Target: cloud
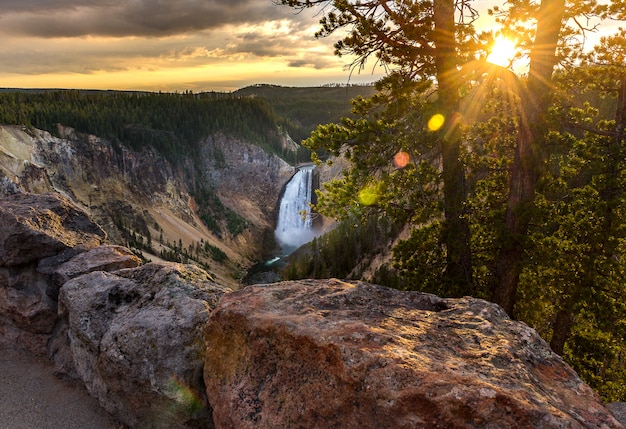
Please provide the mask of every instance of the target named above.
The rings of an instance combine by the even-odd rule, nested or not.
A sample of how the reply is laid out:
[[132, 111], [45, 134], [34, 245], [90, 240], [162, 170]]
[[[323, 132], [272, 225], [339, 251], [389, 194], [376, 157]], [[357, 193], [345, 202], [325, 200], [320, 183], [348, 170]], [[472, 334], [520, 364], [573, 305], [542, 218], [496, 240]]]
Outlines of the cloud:
[[181, 75], [180, 88], [206, 88], [209, 84], [219, 88], [268, 80], [274, 83], [296, 84], [296, 79], [312, 72], [325, 82], [340, 81], [346, 60], [334, 57], [332, 45], [338, 36], [326, 39], [314, 39], [320, 16], [313, 9], [296, 13], [289, 7], [275, 5], [273, 0], [0, 0], [0, 75], [5, 85], [72, 86], [141, 87], [176, 88], [176, 78]]
[[317, 56], [309, 56], [307, 57], [294, 59], [288, 62], [289, 67], [298, 68], [313, 68], [319, 70], [325, 69], [331, 67], [336, 68], [338, 64], [334, 61], [330, 61], [328, 58]]
[[287, 22], [250, 27], [227, 26], [218, 31], [199, 31], [177, 36], [157, 38], [110, 38], [94, 37], [47, 39], [6, 37], [0, 49], [0, 72], [32, 75], [56, 73], [75, 73], [86, 74], [98, 72], [114, 72], [136, 69], [157, 69], [199, 67], [228, 63], [233, 65], [269, 61], [299, 68], [316, 68], [335, 67], [343, 61], [332, 56], [332, 47], [321, 49], [320, 41], [314, 40], [309, 32]]
[[101, 1], [87, 0], [0, 0], [0, 33], [46, 38], [96, 36], [119, 37], [163, 37], [187, 33], [193, 31], [216, 29], [227, 25], [262, 22], [283, 18], [298, 19], [290, 8], [276, 6], [269, 0], [105, 0]]

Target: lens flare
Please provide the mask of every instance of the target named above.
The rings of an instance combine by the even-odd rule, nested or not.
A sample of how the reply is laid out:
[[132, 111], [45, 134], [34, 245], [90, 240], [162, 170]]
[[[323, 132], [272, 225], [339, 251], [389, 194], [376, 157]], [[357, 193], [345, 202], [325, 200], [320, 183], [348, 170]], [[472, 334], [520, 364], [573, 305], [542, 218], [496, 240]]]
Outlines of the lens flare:
[[503, 36], [498, 36], [495, 40], [490, 53], [487, 58], [487, 61], [493, 64], [503, 67], [509, 67], [517, 52], [516, 41]]
[[365, 206], [370, 206], [376, 204], [379, 198], [379, 193], [377, 187], [373, 185], [368, 185], [359, 192], [358, 198], [360, 203]]
[[399, 151], [394, 157], [393, 161], [396, 168], [403, 168], [407, 166], [410, 160], [410, 154], [404, 151]]
[[429, 130], [434, 132], [435, 131], [439, 130], [443, 125], [445, 121], [444, 115], [440, 114], [435, 114], [429, 120], [427, 125]]
[[204, 406], [201, 400], [196, 393], [191, 390], [187, 385], [175, 377], [171, 377], [166, 387], [166, 394], [176, 402], [171, 405], [179, 410], [177, 411], [183, 411], [187, 413], [192, 413], [198, 411]]

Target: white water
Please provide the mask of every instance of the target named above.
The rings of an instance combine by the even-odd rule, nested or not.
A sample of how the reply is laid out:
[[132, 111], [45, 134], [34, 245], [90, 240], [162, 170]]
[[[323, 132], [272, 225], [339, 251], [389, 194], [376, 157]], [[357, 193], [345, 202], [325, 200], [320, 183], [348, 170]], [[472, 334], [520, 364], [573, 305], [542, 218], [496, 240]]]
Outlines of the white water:
[[[316, 235], [312, 225], [312, 220], [310, 214], [310, 205], [312, 193], [313, 166], [301, 167], [286, 186], [285, 191], [281, 200], [275, 235], [284, 252], [289, 253], [302, 245], [311, 241]], [[303, 212], [307, 213], [303, 216]]]

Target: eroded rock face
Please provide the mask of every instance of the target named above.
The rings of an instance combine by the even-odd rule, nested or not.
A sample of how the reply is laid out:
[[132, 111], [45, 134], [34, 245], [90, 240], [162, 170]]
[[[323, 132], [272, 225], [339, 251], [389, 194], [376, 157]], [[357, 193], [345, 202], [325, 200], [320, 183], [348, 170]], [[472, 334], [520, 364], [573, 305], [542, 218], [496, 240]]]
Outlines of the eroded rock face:
[[67, 324], [67, 329], [58, 331], [67, 337], [76, 372], [92, 396], [96, 397], [105, 409], [131, 427], [164, 428], [189, 427], [212, 427], [203, 381], [204, 350], [202, 331], [210, 312], [227, 289], [213, 283], [206, 272], [194, 266], [168, 263], [158, 264], [151, 263], [138, 268], [121, 270], [114, 273], [94, 272], [71, 279], [62, 286], [59, 296], [59, 314]]
[[499, 306], [477, 299], [442, 299], [431, 295], [398, 291], [365, 283], [349, 284], [335, 280], [321, 281], [307, 280], [249, 287], [225, 296], [213, 312], [205, 329], [206, 355], [204, 376], [216, 428], [414, 428], [418, 427], [439, 428], [543, 428], [622, 427], [600, 403], [599, 398], [549, 347], [535, 332], [524, 324], [510, 320]]
[[53, 285], [48, 290], [48, 294], [55, 299], [58, 297], [58, 290], [64, 283], [77, 276], [91, 272], [98, 271], [112, 272], [126, 268], [134, 268], [141, 265], [141, 260], [127, 248], [115, 245], [103, 245], [77, 255], [61, 265], [53, 271], [52, 275]]
[[52, 273], [57, 267], [76, 255], [101, 244], [105, 238], [103, 230], [90, 219], [88, 215], [61, 196], [52, 194], [39, 195], [27, 194], [16, 194], [0, 198], [0, 344], [11, 347], [19, 347], [41, 355], [45, 354], [45, 345], [57, 321], [57, 305], [54, 297], [48, 293], [52, 283], [51, 278]]
[[105, 239], [106, 235], [102, 229], [91, 220], [89, 216], [69, 201], [57, 194], [16, 194], [2, 198], [0, 207], [0, 266], [9, 267], [19, 266], [52, 256], [77, 247], [90, 248], [100, 245]]

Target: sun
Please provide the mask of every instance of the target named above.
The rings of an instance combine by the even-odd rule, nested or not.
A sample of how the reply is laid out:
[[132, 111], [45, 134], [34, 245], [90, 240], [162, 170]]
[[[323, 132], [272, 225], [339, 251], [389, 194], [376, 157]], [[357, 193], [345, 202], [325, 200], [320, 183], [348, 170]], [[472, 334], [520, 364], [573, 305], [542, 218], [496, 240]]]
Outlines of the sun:
[[487, 58], [487, 61], [493, 64], [503, 67], [510, 67], [512, 61], [516, 54], [517, 50], [516, 41], [513, 40], [504, 36], [497, 36], [491, 48], [491, 51]]

